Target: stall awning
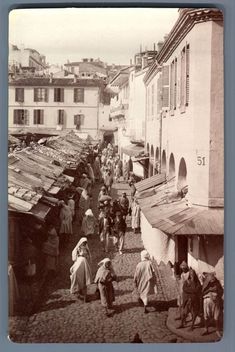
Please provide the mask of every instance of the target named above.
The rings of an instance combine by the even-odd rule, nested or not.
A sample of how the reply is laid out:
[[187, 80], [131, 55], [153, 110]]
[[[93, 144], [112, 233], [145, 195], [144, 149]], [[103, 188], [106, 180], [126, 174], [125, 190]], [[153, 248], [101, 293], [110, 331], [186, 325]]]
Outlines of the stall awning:
[[141, 192], [148, 189], [156, 186], [166, 181], [166, 174], [164, 173], [160, 174], [157, 174], [151, 177], [145, 179], [135, 184], [136, 190], [139, 192]]
[[143, 199], [139, 199], [141, 210], [146, 218], [153, 228], [157, 228], [167, 234], [172, 235], [189, 235], [187, 236], [196, 235], [224, 235], [224, 208], [211, 208], [199, 206], [189, 206], [185, 198], [182, 199], [176, 192], [169, 193], [169, 184], [164, 184], [158, 188], [157, 193], [151, 197], [147, 197]]
[[40, 202], [34, 206], [31, 210], [30, 212], [34, 215], [42, 220], [44, 220], [51, 209], [51, 207], [47, 205]]
[[134, 156], [135, 157], [139, 155], [140, 153], [144, 151], [144, 147], [143, 147], [136, 145], [130, 144], [132, 145], [129, 145], [122, 147], [122, 152], [130, 156]]

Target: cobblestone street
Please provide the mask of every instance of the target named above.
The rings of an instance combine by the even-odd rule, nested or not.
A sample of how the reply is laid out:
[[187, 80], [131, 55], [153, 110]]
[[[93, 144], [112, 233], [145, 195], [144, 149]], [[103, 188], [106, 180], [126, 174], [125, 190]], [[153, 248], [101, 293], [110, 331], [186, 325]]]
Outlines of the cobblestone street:
[[[61, 342], [68, 343], [87, 343], [91, 342], [102, 343], [108, 342], [113, 343], [122, 342], [127, 343], [132, 341], [137, 332], [144, 343], [159, 342], [184, 342], [184, 340], [171, 333], [166, 327], [168, 304], [163, 281], [157, 268], [158, 288], [157, 297], [150, 297], [150, 314], [144, 314], [143, 309], [138, 303], [136, 297], [132, 294], [133, 288], [133, 276], [136, 265], [140, 259], [140, 252], [143, 247], [140, 234], [134, 234], [129, 227], [126, 236], [124, 254], [120, 255], [115, 251], [108, 254], [112, 260], [114, 269], [118, 277], [118, 283], [114, 282], [115, 296], [115, 314], [111, 317], [106, 317], [98, 300], [92, 299], [87, 303], [77, 300], [69, 291], [70, 284], [69, 269], [72, 264], [71, 257], [71, 252], [80, 236], [77, 231], [68, 247], [60, 255], [59, 273], [55, 279], [47, 281], [44, 285], [38, 302], [33, 313], [26, 321], [21, 319], [22, 330], [17, 326], [18, 336], [11, 330], [11, 338], [16, 342], [28, 342], [41, 343], [52, 342], [57, 343]], [[88, 240], [92, 256], [92, 271], [95, 276], [98, 261], [104, 257], [98, 237]], [[93, 206], [94, 212], [97, 216], [96, 205], [98, 187], [96, 186], [93, 193]], [[123, 184], [114, 185], [113, 195], [117, 195], [122, 187], [127, 187]], [[129, 226], [129, 218], [126, 224]], [[74, 228], [78, 228], [76, 223]]]

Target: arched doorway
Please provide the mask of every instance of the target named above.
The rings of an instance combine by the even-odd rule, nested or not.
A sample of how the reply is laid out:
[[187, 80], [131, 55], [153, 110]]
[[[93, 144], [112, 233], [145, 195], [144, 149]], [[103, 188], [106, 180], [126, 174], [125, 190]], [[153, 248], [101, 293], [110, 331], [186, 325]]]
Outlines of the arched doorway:
[[103, 135], [103, 142], [105, 142], [105, 144], [112, 143], [110, 144], [114, 144], [114, 133], [109, 131], [105, 131]]
[[173, 153], [170, 154], [169, 163], [169, 178], [173, 178], [175, 175], [175, 162]]
[[186, 163], [184, 158], [181, 158], [179, 166], [178, 177], [178, 182], [177, 186], [178, 190], [180, 190], [186, 186], [187, 186], [187, 168]]
[[166, 172], [166, 154], [165, 150], [163, 150], [162, 155], [161, 170], [161, 172]]

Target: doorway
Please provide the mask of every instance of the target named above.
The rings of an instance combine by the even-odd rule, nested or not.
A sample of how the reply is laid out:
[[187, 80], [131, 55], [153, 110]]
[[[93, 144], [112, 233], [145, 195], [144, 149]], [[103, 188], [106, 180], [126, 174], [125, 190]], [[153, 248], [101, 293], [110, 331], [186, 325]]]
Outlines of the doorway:
[[177, 247], [176, 260], [179, 264], [180, 265], [184, 260], [187, 264], [188, 254], [188, 240], [187, 236], [182, 235], [178, 235], [177, 238]]

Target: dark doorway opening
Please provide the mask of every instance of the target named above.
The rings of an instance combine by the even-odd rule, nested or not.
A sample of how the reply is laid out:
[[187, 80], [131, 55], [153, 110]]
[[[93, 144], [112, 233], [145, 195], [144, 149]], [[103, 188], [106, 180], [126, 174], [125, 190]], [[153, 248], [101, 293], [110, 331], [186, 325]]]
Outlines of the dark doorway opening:
[[103, 141], [108, 144], [109, 143], [114, 144], [114, 133], [112, 132], [104, 132], [103, 137]]
[[187, 264], [188, 247], [188, 239], [187, 237], [183, 235], [181, 235], [177, 236], [178, 245], [177, 248], [177, 261], [180, 265], [184, 260]]

